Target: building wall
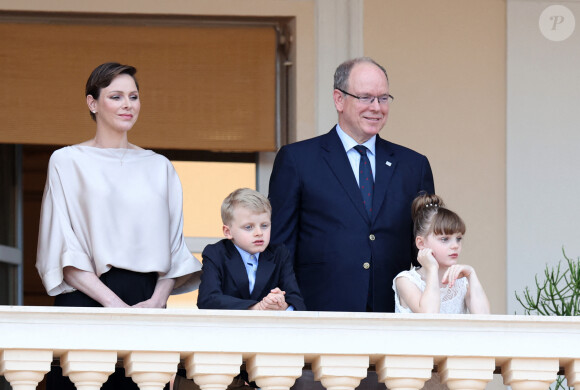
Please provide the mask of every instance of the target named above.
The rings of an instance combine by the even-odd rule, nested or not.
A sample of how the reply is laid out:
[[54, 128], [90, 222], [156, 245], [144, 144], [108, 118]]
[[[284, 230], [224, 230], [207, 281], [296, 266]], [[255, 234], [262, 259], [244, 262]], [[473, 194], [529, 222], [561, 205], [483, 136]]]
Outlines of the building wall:
[[364, 53], [384, 65], [389, 73], [391, 92], [395, 97], [388, 122], [380, 136], [412, 148], [428, 156], [434, 173], [436, 192], [443, 197], [449, 208], [455, 211], [465, 220], [467, 228], [462, 257], [463, 261], [474, 266], [490, 298], [493, 313], [505, 313], [506, 307], [506, 172], [506, 81], [506, 4], [504, 0], [442, 0], [434, 1], [412, 0], [366, 0], [364, 6]]
[[[508, 0], [507, 57], [508, 116], [507, 125], [507, 265], [508, 313], [523, 312], [514, 299], [514, 291], [522, 292], [525, 286], [535, 287], [534, 276], [538, 274], [541, 278], [546, 264], [552, 266], [563, 260], [562, 247], [570, 257], [577, 259], [580, 254], [580, 226], [577, 221], [580, 211], [578, 175], [580, 138], [579, 126], [580, 120], [580, 71], [578, 67], [580, 38], [578, 27], [580, 19], [580, 1], [563, 2]], [[542, 34], [539, 27], [541, 14], [551, 5], [565, 5], [575, 17], [576, 28], [567, 40], [551, 41]], [[548, 31], [557, 34], [572, 23], [572, 18], [561, 11], [548, 15]], [[553, 18], [565, 15], [565, 20]]]

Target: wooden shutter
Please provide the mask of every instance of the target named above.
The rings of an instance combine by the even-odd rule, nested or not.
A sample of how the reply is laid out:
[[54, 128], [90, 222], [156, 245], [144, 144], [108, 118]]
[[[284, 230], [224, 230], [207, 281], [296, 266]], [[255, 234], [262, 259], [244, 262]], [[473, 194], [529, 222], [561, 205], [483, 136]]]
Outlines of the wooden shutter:
[[159, 148], [247, 152], [275, 150], [276, 48], [276, 32], [272, 26], [194, 26], [126, 25], [87, 23], [22, 23], [4, 22], [0, 26], [0, 143], [69, 145], [94, 137], [95, 126], [89, 115], [84, 94], [85, 83], [91, 71], [99, 64], [112, 61], [136, 66], [142, 104], [140, 117], [129, 135], [130, 142], [149, 148]]

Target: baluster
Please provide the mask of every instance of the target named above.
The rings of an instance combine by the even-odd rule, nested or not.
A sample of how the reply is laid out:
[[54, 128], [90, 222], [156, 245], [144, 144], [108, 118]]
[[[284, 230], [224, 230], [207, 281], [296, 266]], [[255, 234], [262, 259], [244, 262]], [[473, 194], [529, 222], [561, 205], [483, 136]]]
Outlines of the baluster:
[[49, 372], [53, 357], [52, 351], [46, 350], [25, 350], [9, 349], [0, 351], [0, 372], [12, 386], [13, 390], [35, 390], [39, 383], [47, 372]]
[[504, 384], [511, 386], [513, 390], [546, 390], [552, 382], [556, 380], [559, 369], [559, 363], [558, 359], [540, 358], [512, 358], [502, 365], [502, 373]]
[[232, 381], [234, 377], [240, 373], [240, 367], [242, 363], [242, 354], [238, 353], [224, 353], [196, 352], [186, 358], [185, 365], [188, 379], [193, 379], [198, 386], [203, 390], [224, 390]]
[[361, 380], [367, 376], [367, 371], [369, 364], [369, 357], [357, 355], [321, 355], [312, 362], [312, 370], [315, 376], [315, 380], [319, 380], [326, 389], [331, 390], [352, 390], [358, 386]]
[[438, 371], [441, 377], [441, 382], [445, 384], [452, 390], [483, 390], [489, 381], [493, 380], [493, 373], [495, 369], [495, 362], [494, 358], [476, 357], [448, 357], [441, 362], [438, 366]]
[[433, 357], [411, 356], [385, 356], [376, 363], [376, 369], [379, 381], [385, 383], [388, 389], [397, 390], [417, 390], [423, 388], [426, 381], [430, 379], [432, 375], [433, 365]]
[[567, 381], [568, 386], [576, 389], [580, 389], [580, 359], [575, 359], [568, 363], [565, 367], [565, 374]]
[[296, 379], [302, 375], [302, 369], [304, 365], [304, 355], [279, 354], [256, 354], [246, 361], [246, 367], [251, 381], [255, 381], [258, 386], [265, 390], [288, 390], [294, 384]]
[[178, 352], [130, 352], [124, 359], [124, 364], [126, 375], [131, 377], [134, 382], [138, 384], [140, 390], [161, 390], [165, 385], [177, 371], [177, 366], [180, 360], [180, 356]]
[[75, 385], [78, 390], [99, 390], [107, 379], [115, 370], [115, 365], [117, 361], [117, 354], [113, 351], [68, 351], [60, 357], [60, 364], [63, 370], [63, 375], [68, 376]]

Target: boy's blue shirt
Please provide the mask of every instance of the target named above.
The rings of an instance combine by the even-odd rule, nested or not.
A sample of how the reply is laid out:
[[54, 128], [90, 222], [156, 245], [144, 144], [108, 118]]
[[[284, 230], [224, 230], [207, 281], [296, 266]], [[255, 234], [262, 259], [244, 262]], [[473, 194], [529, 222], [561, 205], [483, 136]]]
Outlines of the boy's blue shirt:
[[234, 244], [234, 245], [240, 254], [244, 265], [245, 266], [249, 282], [249, 290], [251, 294], [254, 287], [257, 268], [258, 268], [258, 261], [260, 253], [254, 254], [255, 258], [252, 258], [252, 255], [238, 246]]

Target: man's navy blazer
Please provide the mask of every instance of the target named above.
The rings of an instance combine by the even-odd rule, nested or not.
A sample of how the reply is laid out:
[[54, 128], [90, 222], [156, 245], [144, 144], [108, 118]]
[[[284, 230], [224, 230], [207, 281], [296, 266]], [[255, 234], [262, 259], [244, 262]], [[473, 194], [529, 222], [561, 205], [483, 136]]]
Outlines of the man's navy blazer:
[[297, 284], [288, 250], [282, 245], [270, 245], [259, 256], [254, 289], [250, 295], [247, 272], [240, 254], [233, 243], [228, 239], [223, 239], [217, 243], [206, 246], [202, 254], [203, 260], [201, 281], [197, 304], [200, 309], [238, 309], [245, 310], [262, 300], [273, 288], [278, 287], [285, 292], [285, 301], [296, 310], [306, 310], [304, 303]]
[[308, 309], [318, 311], [366, 311], [369, 286], [372, 277], [372, 310], [378, 312], [394, 312], [393, 278], [401, 271], [409, 269], [416, 256], [415, 251], [411, 213], [411, 202], [422, 191], [434, 193], [433, 175], [428, 160], [425, 156], [376, 136], [376, 166], [372, 214], [370, 218], [364, 208], [362, 196], [342, 142], [334, 127], [329, 133], [282, 147], [276, 157], [270, 181], [269, 196], [273, 208], [272, 221], [272, 243], [285, 243], [291, 254], [298, 285]]

